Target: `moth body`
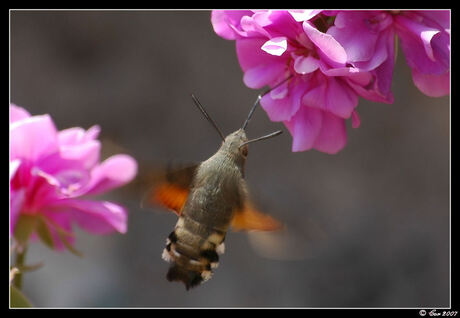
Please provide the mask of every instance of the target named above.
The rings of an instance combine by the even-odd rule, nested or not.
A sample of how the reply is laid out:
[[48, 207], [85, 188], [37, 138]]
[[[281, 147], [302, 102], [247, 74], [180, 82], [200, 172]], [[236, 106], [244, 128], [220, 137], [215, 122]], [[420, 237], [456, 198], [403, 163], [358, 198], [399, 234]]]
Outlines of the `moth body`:
[[184, 282], [187, 289], [209, 279], [212, 274], [212, 270], [218, 266], [218, 252], [223, 252], [225, 236], [235, 212], [242, 209], [247, 196], [246, 185], [244, 179], [244, 166], [247, 153], [247, 145], [239, 146], [248, 140], [243, 129], [239, 129], [225, 138], [219, 150], [207, 160], [201, 163], [198, 167], [191, 183], [190, 192], [174, 229], [168, 237], [166, 246], [163, 252], [163, 258], [172, 263], [167, 275], [168, 281], [178, 280]]
[[179, 169], [173, 169], [167, 168], [143, 201], [152, 205], [159, 205], [176, 213], [179, 217], [174, 229], [168, 236], [162, 255], [163, 259], [171, 263], [167, 276], [168, 281], [183, 281], [187, 290], [211, 278], [213, 270], [219, 265], [219, 255], [225, 251], [224, 242], [227, 231], [230, 226], [235, 230], [275, 231], [282, 226], [277, 220], [255, 209], [248, 198], [247, 187], [244, 178], [244, 169], [249, 143], [267, 139], [279, 135], [283, 131], [278, 131], [255, 139], [247, 140], [245, 129], [258, 103], [263, 95], [259, 95], [241, 128], [225, 137], [197, 99], [192, 95], [195, 104], [205, 117], [214, 127], [223, 141], [221, 146], [216, 153], [207, 160], [197, 165], [193, 165]]

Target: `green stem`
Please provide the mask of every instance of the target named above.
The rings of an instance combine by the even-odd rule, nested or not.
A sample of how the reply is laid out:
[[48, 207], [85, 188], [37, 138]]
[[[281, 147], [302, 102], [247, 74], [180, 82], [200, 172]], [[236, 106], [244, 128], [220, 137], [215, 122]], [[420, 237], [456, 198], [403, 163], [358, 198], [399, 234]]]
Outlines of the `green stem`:
[[19, 271], [16, 275], [13, 282], [14, 286], [19, 290], [21, 290], [23, 277], [22, 272], [24, 267], [25, 255], [27, 251], [27, 247], [25, 246], [21, 246], [21, 247], [17, 249], [16, 254], [15, 263], [15, 267], [19, 269]]

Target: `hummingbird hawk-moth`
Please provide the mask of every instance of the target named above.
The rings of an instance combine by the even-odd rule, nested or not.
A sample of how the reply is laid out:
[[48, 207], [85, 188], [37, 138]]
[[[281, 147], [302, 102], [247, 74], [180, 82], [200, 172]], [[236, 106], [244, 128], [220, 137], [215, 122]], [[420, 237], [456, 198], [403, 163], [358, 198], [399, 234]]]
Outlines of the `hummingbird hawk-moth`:
[[187, 290], [211, 278], [212, 272], [218, 265], [219, 257], [224, 251], [224, 240], [229, 227], [235, 230], [248, 230], [271, 231], [279, 229], [281, 225], [277, 220], [256, 210], [249, 200], [247, 186], [244, 176], [245, 163], [248, 153], [248, 144], [278, 135], [283, 131], [279, 131], [256, 139], [248, 140], [245, 129], [263, 93], [257, 99], [242, 127], [225, 137], [197, 99], [192, 95], [195, 104], [218, 132], [222, 140], [222, 144], [216, 153], [206, 160], [198, 164], [178, 169], [168, 168], [159, 182], [155, 184], [142, 202], [152, 205], [159, 205], [172, 211], [178, 215], [178, 221], [166, 240], [166, 246], [163, 251], [162, 258], [171, 264], [166, 277], [170, 281], [183, 281]]

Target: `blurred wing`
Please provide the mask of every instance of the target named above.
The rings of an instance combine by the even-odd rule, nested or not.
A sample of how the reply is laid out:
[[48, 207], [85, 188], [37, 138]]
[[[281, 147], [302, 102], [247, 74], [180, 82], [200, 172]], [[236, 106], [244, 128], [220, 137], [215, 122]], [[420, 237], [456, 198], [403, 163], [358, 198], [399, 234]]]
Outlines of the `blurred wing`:
[[255, 231], [247, 233], [249, 242], [253, 249], [259, 256], [270, 259], [291, 261], [293, 260], [312, 259], [318, 256], [318, 253], [328, 248], [328, 234], [324, 227], [314, 220], [309, 218], [302, 218], [291, 224], [285, 224], [281, 230], [272, 232], [265, 232]]
[[272, 217], [259, 211], [253, 207], [251, 203], [247, 202], [242, 210], [236, 211], [234, 216], [231, 222], [231, 226], [233, 230], [238, 231], [242, 230], [249, 231], [253, 230], [258, 231], [273, 231], [278, 230], [282, 228], [282, 224]]
[[160, 173], [154, 176], [152, 181], [153, 185], [151, 189], [147, 192], [142, 201], [141, 206], [159, 206], [172, 211], [179, 216], [187, 199], [196, 170], [199, 164], [195, 164], [186, 167], [176, 168], [169, 166]]

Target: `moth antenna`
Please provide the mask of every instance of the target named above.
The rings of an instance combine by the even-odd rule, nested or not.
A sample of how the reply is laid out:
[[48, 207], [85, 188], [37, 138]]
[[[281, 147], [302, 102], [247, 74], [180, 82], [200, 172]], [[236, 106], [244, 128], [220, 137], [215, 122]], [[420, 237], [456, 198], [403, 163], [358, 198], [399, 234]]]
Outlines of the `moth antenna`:
[[219, 134], [222, 140], [225, 141], [225, 137], [217, 125], [209, 115], [196, 97], [192, 94], [191, 95], [191, 96], [194, 102], [197, 107], [202, 113], [208, 121], [209, 121]]
[[245, 145], [249, 143], [250, 143], [263, 140], [274, 137], [281, 134], [284, 131], [279, 130], [277, 131], [276, 131], [267, 135], [254, 139], [247, 141], [241, 144], [239, 147], [240, 148]]
[[271, 91], [278, 87], [287, 81], [293, 76], [291, 75], [273, 87], [266, 90], [263, 93], [259, 94], [256, 100], [249, 113], [247, 118], [244, 123], [242, 127], [242, 128], [244, 131], [249, 122], [254, 112], [262, 97], [269, 93]]

